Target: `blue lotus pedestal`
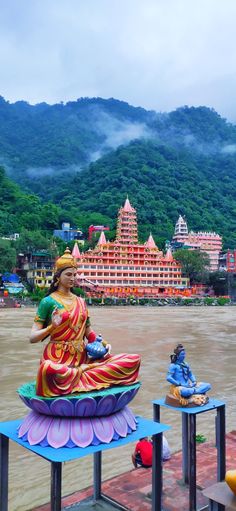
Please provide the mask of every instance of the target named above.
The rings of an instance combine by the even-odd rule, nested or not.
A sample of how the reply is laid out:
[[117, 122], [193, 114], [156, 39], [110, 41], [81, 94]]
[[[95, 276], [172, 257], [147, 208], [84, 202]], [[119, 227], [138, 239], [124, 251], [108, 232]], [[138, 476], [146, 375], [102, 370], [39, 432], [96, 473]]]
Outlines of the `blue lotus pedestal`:
[[35, 382], [30, 382], [19, 388], [18, 393], [23, 401], [31, 410], [19, 427], [18, 434], [19, 438], [33, 445], [49, 446], [54, 448], [69, 447], [86, 447], [103, 443], [109, 443], [120, 438], [124, 438], [136, 429], [136, 421], [133, 413], [126, 405], [134, 398], [140, 387], [140, 383], [127, 386], [116, 386], [101, 390], [48, 398], [38, 397], [35, 392]]

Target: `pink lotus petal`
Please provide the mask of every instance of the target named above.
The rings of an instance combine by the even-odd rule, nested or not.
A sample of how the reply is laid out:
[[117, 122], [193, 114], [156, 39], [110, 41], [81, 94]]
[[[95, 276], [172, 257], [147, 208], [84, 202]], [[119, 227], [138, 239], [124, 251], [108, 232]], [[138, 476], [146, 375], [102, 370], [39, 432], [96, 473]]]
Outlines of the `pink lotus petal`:
[[115, 431], [118, 435], [122, 437], [126, 437], [128, 432], [128, 427], [127, 422], [125, 418], [122, 414], [122, 412], [119, 412], [111, 416], [112, 423]]
[[46, 438], [48, 430], [53, 419], [52, 417], [49, 417], [45, 415], [41, 415], [40, 417], [37, 421], [32, 424], [28, 432], [28, 441], [30, 445], [34, 445], [38, 444], [44, 440]]
[[73, 441], [76, 446], [82, 447], [86, 447], [92, 443], [93, 437], [94, 436], [93, 431], [93, 429], [90, 418], [73, 418], [75, 419], [71, 419], [71, 437], [72, 443]]
[[93, 418], [92, 421], [93, 426], [95, 435], [101, 443], [107, 443], [111, 442], [112, 439], [114, 434], [114, 430], [111, 418], [111, 416], [107, 417], [103, 417], [105, 418], [99, 417]]
[[133, 430], [133, 431], [137, 429], [135, 417], [132, 411], [127, 407], [125, 407], [121, 412], [125, 418], [129, 427]]
[[65, 446], [70, 438], [70, 419], [64, 418], [66, 417], [60, 418], [56, 418], [54, 417], [47, 434], [47, 440], [50, 446], [55, 448], [59, 448]]
[[22, 423], [19, 428], [18, 433], [18, 437], [20, 438], [24, 436], [28, 431], [31, 425], [38, 420], [39, 416], [39, 415], [32, 411], [24, 418], [24, 419]]

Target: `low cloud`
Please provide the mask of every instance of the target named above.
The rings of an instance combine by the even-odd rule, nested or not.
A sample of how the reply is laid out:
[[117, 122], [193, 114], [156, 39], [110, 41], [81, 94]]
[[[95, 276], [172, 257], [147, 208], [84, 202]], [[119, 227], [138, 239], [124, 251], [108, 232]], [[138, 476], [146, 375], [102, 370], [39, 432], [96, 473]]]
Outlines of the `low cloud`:
[[119, 119], [105, 112], [100, 109], [96, 109], [94, 112], [95, 119], [94, 128], [98, 133], [104, 137], [104, 141], [99, 148], [99, 149], [90, 154], [90, 162], [95, 161], [105, 154], [108, 151], [117, 149], [121, 145], [128, 145], [131, 141], [143, 138], [150, 138], [153, 136], [151, 131], [145, 123], [135, 122]]

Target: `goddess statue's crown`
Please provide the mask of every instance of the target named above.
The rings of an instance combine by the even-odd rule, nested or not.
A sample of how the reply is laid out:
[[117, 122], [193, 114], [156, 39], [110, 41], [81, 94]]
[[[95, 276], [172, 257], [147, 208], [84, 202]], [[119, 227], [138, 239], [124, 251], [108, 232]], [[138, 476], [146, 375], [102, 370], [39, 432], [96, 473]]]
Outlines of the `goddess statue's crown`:
[[72, 255], [70, 249], [67, 247], [63, 255], [56, 260], [55, 265], [55, 269], [54, 267], [55, 272], [57, 272], [69, 267], [77, 268], [77, 264], [76, 260]]

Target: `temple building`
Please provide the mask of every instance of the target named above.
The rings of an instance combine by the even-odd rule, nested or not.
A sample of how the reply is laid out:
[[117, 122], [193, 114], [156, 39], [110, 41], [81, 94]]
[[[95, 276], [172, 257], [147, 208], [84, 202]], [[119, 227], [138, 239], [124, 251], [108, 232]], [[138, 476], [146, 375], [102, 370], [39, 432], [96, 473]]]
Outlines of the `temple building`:
[[136, 211], [131, 205], [127, 196], [124, 206], [119, 209], [116, 236], [113, 242], [107, 241], [104, 232], [101, 232], [98, 242], [94, 249], [90, 249], [78, 257], [78, 266], [81, 275], [81, 279], [92, 284], [102, 291], [107, 296], [126, 296], [130, 295], [147, 296], [154, 296], [175, 294], [187, 287], [187, 279], [183, 279], [181, 275], [181, 265], [173, 258], [170, 248], [165, 255], [157, 247], [151, 233], [148, 239], [144, 244], [139, 243]]
[[219, 268], [219, 257], [222, 247], [222, 237], [214, 232], [198, 232], [188, 231], [187, 223], [185, 219], [180, 215], [176, 223], [174, 235], [172, 239], [171, 246], [174, 250], [181, 248], [184, 248], [192, 250], [199, 250], [208, 254], [210, 262], [209, 271], [217, 271]]

